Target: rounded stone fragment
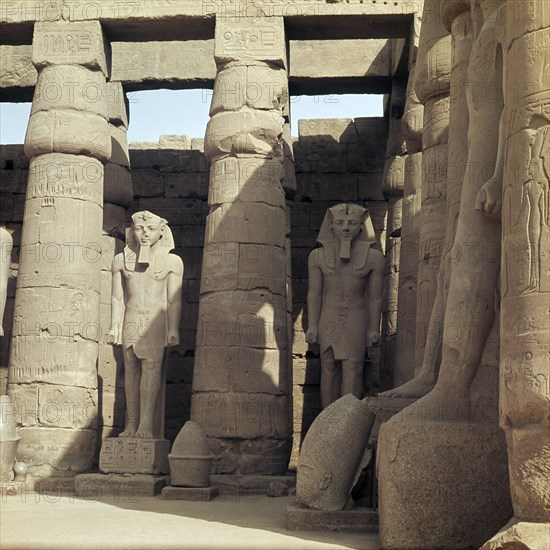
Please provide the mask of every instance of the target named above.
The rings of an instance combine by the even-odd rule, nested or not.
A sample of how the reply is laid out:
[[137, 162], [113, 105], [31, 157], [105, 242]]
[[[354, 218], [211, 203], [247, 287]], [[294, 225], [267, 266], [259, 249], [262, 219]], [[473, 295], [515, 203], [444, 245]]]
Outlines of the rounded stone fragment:
[[348, 500], [361, 464], [373, 421], [374, 416], [365, 403], [359, 400], [351, 394], [347, 394], [333, 403], [321, 412], [310, 428], [303, 442], [298, 464], [296, 494], [298, 502], [312, 508], [329, 511], [336, 511], [344, 508]]
[[170, 464], [171, 480], [172, 486], [200, 487], [208, 487], [210, 484], [210, 469], [213, 456], [204, 430], [198, 423], [189, 420], [182, 428], [173, 444], [172, 452], [167, 456]]

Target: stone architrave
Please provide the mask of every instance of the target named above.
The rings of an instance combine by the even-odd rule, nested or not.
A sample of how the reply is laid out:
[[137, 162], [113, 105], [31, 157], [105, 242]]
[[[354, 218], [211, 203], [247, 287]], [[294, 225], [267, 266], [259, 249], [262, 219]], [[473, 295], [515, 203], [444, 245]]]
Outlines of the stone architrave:
[[165, 220], [147, 211], [142, 211], [132, 215], [132, 226], [128, 233], [127, 245], [123, 252], [114, 257], [112, 271], [113, 282], [111, 314], [112, 320], [109, 342], [116, 345], [122, 345], [125, 376], [126, 420], [125, 430], [116, 438], [109, 438], [104, 441], [100, 457], [100, 467], [103, 472], [167, 474], [167, 457], [170, 447], [168, 441], [164, 439], [164, 397], [165, 373], [163, 368], [165, 347], [179, 345], [179, 326], [181, 314], [181, 297], [184, 267], [180, 257], [169, 252], [175, 247], [172, 234]]
[[288, 103], [287, 56], [283, 17], [260, 17], [252, 27], [248, 19], [237, 17], [217, 18], [215, 34], [215, 56], [217, 72], [205, 140], [205, 154], [211, 162], [209, 194], [209, 204], [202, 269], [191, 412], [191, 419], [204, 428], [215, 456], [211, 473], [228, 474], [278, 474], [286, 471], [290, 454], [290, 420], [287, 312], [287, 273], [284, 139], [285, 110]]
[[[504, 174], [502, 202], [501, 323], [500, 328], [500, 423], [506, 434], [511, 494], [514, 513], [511, 521], [484, 546], [482, 550], [502, 550], [510, 548], [544, 549], [550, 544], [550, 376], [550, 319], [548, 313], [550, 298], [550, 139], [550, 73], [548, 69], [550, 36], [550, 5], [544, 0], [525, 2], [521, 0], [507, 0], [507, 32], [504, 58], [506, 82], [505, 113], [501, 128], [502, 161]], [[488, 189], [479, 206], [491, 216], [500, 213], [501, 196]]]
[[11, 234], [5, 227], [0, 226], [0, 336], [4, 336], [3, 324], [3, 320], [7, 296], [7, 288], [9, 275], [11, 255], [13, 240]]
[[319, 343], [321, 356], [321, 400], [323, 409], [349, 392], [359, 399], [363, 397], [364, 364], [366, 349], [378, 344], [380, 336], [380, 321], [384, 258], [380, 251], [373, 248], [376, 240], [369, 211], [364, 207], [353, 204], [341, 204], [328, 209], [317, 239], [321, 246], [310, 253], [308, 264], [309, 279], [308, 302], [309, 324], [305, 340], [311, 344]]
[[69, 476], [90, 468], [93, 460], [97, 421], [97, 371], [100, 306], [101, 231], [102, 221], [104, 165], [112, 157], [106, 97], [109, 49], [99, 22], [36, 22], [33, 39], [33, 63], [39, 72], [25, 142], [25, 152], [30, 161], [15, 303], [14, 323], [8, 377], [8, 393], [13, 399], [22, 438], [18, 458], [29, 464], [29, 472], [35, 476]]
[[[475, 209], [481, 188], [492, 190], [501, 177], [498, 130], [503, 108], [503, 79], [502, 52], [504, 25], [505, 1], [482, 0], [470, 4], [455, 0], [442, 2], [442, 15], [447, 25], [453, 29], [453, 39], [461, 40], [470, 13], [473, 37], [467, 70], [468, 144], [466, 166], [472, 168], [464, 173], [453, 253], [450, 258], [450, 279], [445, 311], [441, 365], [438, 380], [433, 390], [382, 425], [379, 435], [378, 471], [380, 486], [380, 534], [383, 548], [461, 548], [481, 545], [494, 527], [509, 517], [511, 511], [509, 498], [504, 439], [497, 429], [497, 394], [498, 318], [495, 314], [495, 297], [500, 259], [500, 222]], [[491, 97], [485, 93], [489, 88], [495, 92]], [[464, 68], [454, 73], [462, 76]], [[462, 62], [457, 55], [453, 61]]]

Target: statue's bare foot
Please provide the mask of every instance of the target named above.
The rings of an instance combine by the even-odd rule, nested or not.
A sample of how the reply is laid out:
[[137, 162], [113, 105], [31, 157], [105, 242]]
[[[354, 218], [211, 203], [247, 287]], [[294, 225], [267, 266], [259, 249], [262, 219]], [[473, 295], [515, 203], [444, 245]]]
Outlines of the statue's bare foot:
[[120, 433], [119, 437], [124, 438], [126, 438], [135, 437], [137, 426], [138, 425], [128, 424], [127, 428], [121, 433]]
[[153, 429], [148, 426], [140, 426], [138, 430], [135, 433], [135, 437], [143, 439], [153, 439]]
[[404, 384], [396, 388], [380, 393], [379, 396], [386, 397], [417, 398], [417, 399], [422, 397], [429, 393], [433, 388], [435, 384], [431, 376], [423, 375], [421, 372], [418, 376]]

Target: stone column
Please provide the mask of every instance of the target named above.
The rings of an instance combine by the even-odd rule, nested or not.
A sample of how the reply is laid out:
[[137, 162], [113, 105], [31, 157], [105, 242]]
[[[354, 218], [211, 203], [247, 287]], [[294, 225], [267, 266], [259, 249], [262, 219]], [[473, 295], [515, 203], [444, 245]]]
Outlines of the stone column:
[[107, 96], [109, 123], [112, 146], [112, 157], [105, 167], [104, 189], [103, 224], [101, 274], [101, 301], [99, 357], [98, 366], [99, 400], [99, 433], [102, 437], [98, 438], [98, 451], [101, 446], [101, 439], [117, 436], [124, 428], [125, 404], [122, 349], [107, 343], [106, 338], [111, 328], [112, 262], [115, 255], [123, 251], [125, 244], [126, 213], [133, 203], [133, 190], [130, 169], [130, 162], [127, 137], [129, 119], [127, 102], [121, 82], [107, 82]]
[[14, 401], [22, 438], [18, 458], [30, 465], [30, 472], [39, 477], [67, 476], [90, 468], [92, 464], [97, 422], [97, 367], [99, 331], [101, 248], [104, 164], [112, 156], [106, 97], [107, 47], [100, 23], [47, 22], [34, 24], [33, 63], [39, 73], [25, 143], [25, 151], [30, 161], [15, 306], [14, 326], [9, 370], [8, 391]]
[[417, 374], [421, 368], [428, 332], [428, 325], [437, 290], [437, 278], [443, 247], [445, 229], [446, 205], [448, 135], [450, 103], [451, 38], [441, 19], [440, 0], [426, 0], [424, 4], [423, 20], [417, 59], [415, 85], [415, 90], [419, 100], [424, 106], [424, 113], [421, 197], [420, 230], [416, 320], [415, 371]]
[[419, 101], [414, 90], [416, 61], [411, 67], [407, 88], [407, 95], [402, 123], [404, 137], [406, 141], [407, 155], [404, 161], [404, 173], [401, 233], [399, 267], [397, 323], [397, 337], [395, 347], [392, 387], [399, 386], [414, 377], [415, 367], [415, 347], [418, 261], [420, 222], [422, 169], [422, 148], [423, 106]]
[[505, 431], [508, 447], [509, 474], [514, 517], [496, 536], [483, 546], [483, 550], [501, 550], [505, 548], [546, 548], [550, 540], [550, 386], [550, 319], [548, 313], [550, 298], [550, 219], [549, 215], [550, 145], [550, 75], [548, 65], [550, 61], [550, 6], [546, 0], [507, 0], [507, 42], [504, 56], [505, 72], [505, 121], [502, 138], [506, 147], [502, 209], [501, 317], [500, 342], [500, 424]]
[[402, 116], [405, 99], [406, 83], [402, 80], [395, 79], [389, 102], [389, 128], [382, 188], [384, 195], [388, 202], [388, 210], [386, 230], [384, 280], [384, 286], [382, 306], [381, 347], [381, 389], [391, 386], [392, 373], [395, 366], [395, 352], [397, 329], [399, 264], [400, 254], [403, 197], [405, 164], [407, 157], [406, 145], [402, 127]]
[[227, 18], [216, 22], [215, 56], [218, 69], [205, 141], [205, 153], [211, 161], [209, 204], [202, 271], [191, 418], [204, 427], [216, 457], [213, 464], [214, 473], [277, 474], [286, 471], [290, 451], [289, 390], [286, 278], [286, 237], [283, 147], [284, 109], [289, 95], [283, 18], [263, 18], [252, 24], [247, 20]]

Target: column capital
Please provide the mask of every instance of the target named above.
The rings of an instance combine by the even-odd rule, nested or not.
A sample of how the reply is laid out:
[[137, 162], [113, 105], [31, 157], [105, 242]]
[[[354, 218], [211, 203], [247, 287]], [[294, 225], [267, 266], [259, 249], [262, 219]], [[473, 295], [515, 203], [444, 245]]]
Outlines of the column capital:
[[471, 7], [471, 0], [442, 0], [441, 5], [441, 12], [443, 23], [447, 30], [450, 32], [454, 21], [463, 14], [470, 11]]
[[93, 70], [100, 70], [104, 75], [109, 76], [110, 44], [105, 38], [100, 21], [78, 22], [55, 21], [57, 22], [37, 22], [34, 27], [32, 61], [35, 67], [39, 70], [51, 65], [80, 65]]
[[284, 26], [284, 21], [282, 17], [266, 17], [252, 21], [247, 18], [225, 18], [216, 19], [215, 42], [215, 60], [218, 65], [233, 62], [255, 62], [259, 61], [279, 65], [286, 68], [286, 48]]

